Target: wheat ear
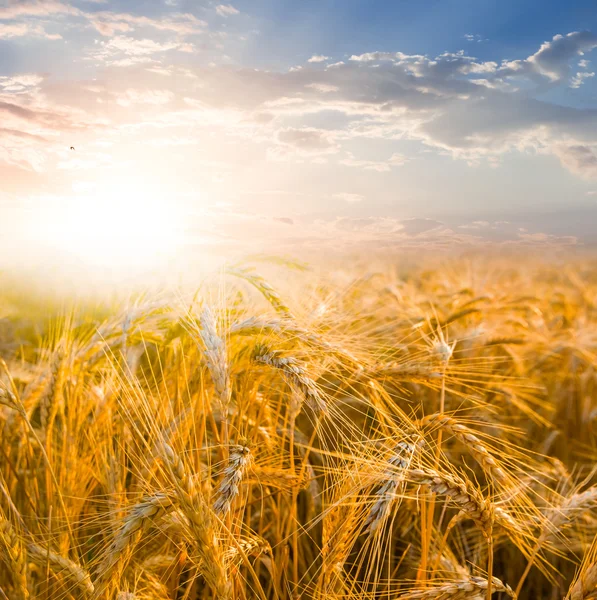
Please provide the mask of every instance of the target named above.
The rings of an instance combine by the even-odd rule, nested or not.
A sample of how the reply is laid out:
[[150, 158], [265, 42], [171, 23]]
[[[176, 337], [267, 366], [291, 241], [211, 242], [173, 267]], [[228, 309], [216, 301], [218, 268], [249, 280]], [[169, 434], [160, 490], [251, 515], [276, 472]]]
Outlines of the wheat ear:
[[27, 582], [27, 563], [23, 546], [14, 528], [6, 518], [0, 515], [0, 543], [4, 549], [5, 559], [12, 572], [13, 580], [19, 600], [27, 600], [29, 597]]
[[415, 445], [409, 442], [401, 441], [397, 446], [394, 454], [388, 461], [389, 468], [385, 473], [385, 481], [376, 493], [377, 499], [365, 521], [364, 526], [367, 532], [372, 533], [378, 529], [387, 519], [391, 511], [392, 505], [396, 499], [399, 488], [404, 484], [404, 476], [403, 471], [409, 468], [411, 463], [412, 457], [416, 449]]
[[[399, 596], [400, 600], [478, 600], [482, 592], [486, 591], [489, 583], [488, 580], [480, 577], [472, 577], [463, 581], [456, 581], [433, 587], [419, 590], [414, 590], [406, 593]], [[516, 596], [510, 587], [494, 576], [491, 582], [492, 592], [503, 592], [512, 598], [516, 598]]]
[[453, 474], [441, 473], [432, 469], [414, 469], [408, 471], [407, 477], [411, 482], [426, 486], [434, 493], [447, 496], [450, 500], [460, 507], [464, 514], [473, 520], [487, 538], [491, 537], [493, 522], [493, 505], [487, 501], [477, 489], [468, 482]]
[[422, 419], [421, 425], [435, 424], [457, 439], [465, 446], [466, 446], [471, 454], [484, 470], [492, 476], [498, 483], [505, 484], [509, 483], [507, 475], [477, 436], [467, 427], [448, 415], [437, 413], [428, 416]]
[[597, 563], [594, 562], [587, 567], [578, 577], [575, 583], [571, 587], [566, 597], [566, 600], [585, 600], [597, 598]]
[[549, 519], [550, 526], [543, 535], [548, 538], [552, 535], [554, 531], [561, 531], [565, 524], [585, 511], [597, 504], [597, 486], [592, 486], [584, 491], [571, 495], [558, 507], [553, 515]]
[[257, 274], [241, 268], [229, 268], [227, 272], [230, 274], [245, 280], [259, 290], [266, 299], [272, 306], [276, 312], [284, 317], [293, 319], [293, 315], [289, 307], [284, 302], [280, 296], [276, 291], [264, 278]]
[[226, 354], [226, 347], [224, 342], [217, 332], [217, 326], [215, 316], [207, 305], [202, 312], [200, 318], [201, 327], [199, 333], [205, 347], [205, 354], [209, 370], [211, 374], [218, 397], [222, 406], [227, 407], [230, 401], [231, 395], [229, 372]]
[[232, 593], [232, 586], [228, 578], [218, 540], [214, 530], [213, 516], [200, 491], [196, 489], [193, 478], [188, 473], [181, 459], [170, 445], [163, 443], [162, 448], [162, 455], [165, 462], [174, 478], [176, 493], [182, 512], [186, 518], [185, 522], [196, 543], [197, 549], [204, 566], [203, 574], [207, 582], [219, 599], [226, 600], [230, 598]]
[[224, 471], [224, 476], [218, 488], [216, 498], [214, 502], [214, 510], [217, 515], [224, 515], [230, 510], [233, 500], [238, 494], [240, 485], [252, 460], [250, 449], [245, 446], [237, 445], [230, 448], [228, 464]]
[[229, 547], [224, 553], [224, 558], [227, 563], [238, 565], [242, 557], [241, 553], [247, 556], [254, 555], [267, 554], [271, 554], [271, 548], [268, 542], [259, 536], [254, 536], [250, 537], [241, 537], [239, 541], [234, 545]]
[[133, 547], [138, 543], [145, 528], [153, 521], [160, 517], [172, 508], [172, 499], [165, 494], [158, 493], [145, 499], [133, 506], [121, 527], [116, 533], [112, 542], [105, 553], [105, 557], [96, 570], [97, 575], [94, 585], [95, 589], [92, 596], [93, 600], [100, 599], [105, 592], [111, 580], [120, 581], [120, 575], [128, 560]]
[[254, 352], [254, 360], [259, 363], [268, 365], [280, 371], [285, 379], [293, 386], [299, 389], [303, 394], [308, 405], [312, 411], [318, 414], [327, 412], [327, 407], [323, 398], [313, 380], [309, 377], [305, 368], [293, 357], [282, 357], [279, 352], [263, 346], [258, 346]]
[[49, 380], [46, 389], [39, 402], [40, 418], [43, 434], [46, 439], [46, 444], [49, 443], [48, 436], [51, 435], [51, 430], [60, 406], [64, 382], [64, 354], [62, 348], [58, 348], [52, 362]]
[[278, 335], [286, 334], [291, 335], [303, 342], [319, 348], [327, 353], [341, 357], [356, 365], [361, 364], [354, 355], [344, 348], [329, 342], [321, 336], [302, 327], [289, 318], [273, 319], [267, 319], [256, 317], [249, 317], [243, 321], [233, 324], [230, 328], [230, 334], [246, 335], [265, 334], [274, 333]]
[[48, 563], [54, 573], [72, 582], [86, 597], [94, 594], [94, 588], [89, 573], [79, 565], [67, 558], [45, 549], [34, 543], [27, 543], [27, 549], [28, 555], [31, 560], [43, 566]]

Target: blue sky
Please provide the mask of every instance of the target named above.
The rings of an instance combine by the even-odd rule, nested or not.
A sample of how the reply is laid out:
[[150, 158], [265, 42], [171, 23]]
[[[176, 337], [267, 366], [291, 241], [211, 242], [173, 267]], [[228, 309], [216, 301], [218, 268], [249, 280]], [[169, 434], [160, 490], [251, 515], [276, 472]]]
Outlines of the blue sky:
[[[114, 190], [127, 189], [130, 214], [141, 214], [149, 196], [155, 209], [182, 215], [186, 235], [233, 241], [250, 231], [271, 239], [323, 240], [335, 236], [346, 240], [407, 239], [407, 219], [427, 219], [435, 234], [462, 240], [504, 238], [518, 240], [590, 239], [586, 221], [597, 215], [597, 13], [595, 0], [534, 2], [330, 0], [234, 0], [230, 2], [98, 0], [0, 0], [0, 203], [13, 214], [23, 236], [31, 221], [39, 220], [36, 231], [52, 228], [72, 203], [88, 208], [80, 216], [92, 215]], [[530, 223], [528, 215], [536, 214], [536, 232]]]
[[[466, 34], [477, 34], [486, 39], [475, 47], [475, 54], [483, 59], [515, 58], [533, 53], [540, 43], [558, 33], [594, 28], [597, 23], [597, 11], [592, 0], [580, 0], [570, 3], [551, 0], [545, 2], [529, 1], [512, 1], [496, 2], [465, 0], [438, 0], [422, 2], [411, 0], [373, 0], [366, 2], [359, 0], [307, 0], [299, 2], [273, 0], [266, 2], [246, 0], [235, 4], [239, 9], [255, 17], [264, 33], [257, 48], [253, 48], [253, 58], [267, 62], [271, 60], [271, 53], [290, 63], [305, 57], [308, 45], [313, 53], [336, 55], [366, 53], [372, 49], [391, 51], [399, 48], [406, 53], [428, 53], [432, 55], [464, 48], [463, 39]], [[179, 5], [185, 9], [192, 9], [193, 1]]]

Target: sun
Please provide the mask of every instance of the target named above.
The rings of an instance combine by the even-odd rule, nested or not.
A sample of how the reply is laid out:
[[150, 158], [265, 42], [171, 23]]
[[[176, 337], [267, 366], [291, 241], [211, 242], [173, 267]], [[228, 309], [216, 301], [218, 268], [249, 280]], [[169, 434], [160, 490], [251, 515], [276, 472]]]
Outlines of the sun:
[[41, 239], [58, 252], [72, 255], [85, 265], [118, 270], [142, 269], [157, 267], [174, 256], [181, 243], [182, 221], [175, 204], [138, 178], [124, 178], [87, 186], [76, 186], [74, 195], [57, 204], [41, 225]]

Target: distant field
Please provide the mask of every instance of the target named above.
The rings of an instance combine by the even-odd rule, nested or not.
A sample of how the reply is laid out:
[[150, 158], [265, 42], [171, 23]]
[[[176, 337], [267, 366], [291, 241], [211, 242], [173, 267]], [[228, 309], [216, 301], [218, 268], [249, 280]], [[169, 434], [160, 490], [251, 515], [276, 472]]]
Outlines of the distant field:
[[508, 257], [456, 258], [444, 261], [390, 261], [312, 269], [287, 261], [246, 263], [201, 276], [193, 289], [80, 299], [0, 278], [0, 598], [116, 600], [292, 599], [447, 600], [498, 598], [583, 600], [597, 597], [597, 260], [590, 256], [538, 260], [513, 254]]

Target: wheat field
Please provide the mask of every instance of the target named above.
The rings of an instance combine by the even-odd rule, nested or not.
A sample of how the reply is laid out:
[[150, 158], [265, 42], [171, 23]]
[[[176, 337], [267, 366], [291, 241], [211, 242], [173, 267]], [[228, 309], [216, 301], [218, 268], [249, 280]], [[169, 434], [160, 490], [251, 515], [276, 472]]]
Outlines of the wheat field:
[[589, 256], [557, 259], [487, 257], [474, 261], [467, 257], [407, 264], [391, 259], [366, 269], [355, 263], [324, 271], [288, 261], [254, 261], [231, 265], [199, 278], [194, 290], [116, 295], [108, 301], [70, 301], [6, 282], [0, 301], [0, 598], [14, 600], [385, 599], [434, 600], [504, 598], [580, 600], [597, 597], [597, 480], [595, 476], [597, 399], [597, 261]]

